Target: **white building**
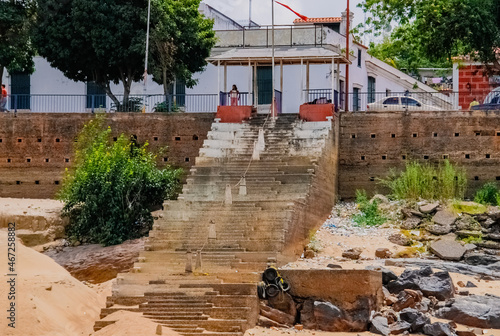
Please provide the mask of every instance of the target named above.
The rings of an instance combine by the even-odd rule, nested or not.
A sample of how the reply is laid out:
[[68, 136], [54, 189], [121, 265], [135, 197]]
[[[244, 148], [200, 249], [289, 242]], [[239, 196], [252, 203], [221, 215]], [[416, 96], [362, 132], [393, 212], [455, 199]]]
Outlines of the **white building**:
[[[219, 101], [219, 91], [228, 92], [234, 83], [242, 94], [241, 104], [261, 106], [264, 111], [271, 101], [273, 84], [272, 79], [274, 69], [274, 86], [282, 95], [282, 112], [287, 113], [297, 113], [301, 104], [320, 98], [332, 99], [332, 89], [340, 93], [340, 108], [345, 109], [344, 92], [349, 91], [348, 110], [364, 110], [367, 103], [392, 94], [401, 94], [406, 91], [421, 92], [419, 97], [446, 108], [451, 108], [449, 98], [439, 94], [433, 89], [385, 63], [369, 55], [365, 46], [351, 40], [350, 51], [349, 88], [345, 87], [346, 62], [345, 57], [345, 36], [346, 12], [342, 13], [342, 17], [311, 18], [306, 22], [297, 18], [292, 26], [276, 26], [274, 35], [275, 49], [275, 62], [272, 68], [272, 26], [259, 26], [252, 22], [250, 27], [238, 23], [212, 7], [202, 3], [199, 11], [213, 20], [218, 41], [212, 52], [209, 63], [203, 72], [195, 74], [198, 84], [193, 88], [187, 89], [180, 83], [174, 86], [175, 103], [188, 112], [215, 112]], [[44, 58], [35, 57], [35, 71], [32, 75], [6, 74], [2, 82], [7, 83], [12, 98], [8, 107], [35, 112], [81, 112], [90, 111], [92, 107], [110, 111], [111, 101], [91, 83], [75, 82], [64, 77], [60, 71], [51, 67]], [[150, 79], [145, 92], [143, 83], [133, 83], [131, 95], [142, 95], [147, 105], [147, 110], [151, 111], [156, 104], [165, 100], [162, 88]], [[121, 85], [114, 85], [111, 90], [118, 95], [123, 92]]]

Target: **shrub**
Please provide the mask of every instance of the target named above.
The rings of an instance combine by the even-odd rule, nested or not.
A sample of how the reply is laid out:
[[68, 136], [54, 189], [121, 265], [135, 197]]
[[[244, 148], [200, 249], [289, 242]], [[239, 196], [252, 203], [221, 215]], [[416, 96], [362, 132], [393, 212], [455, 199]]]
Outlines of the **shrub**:
[[478, 203], [485, 205], [499, 205], [498, 201], [500, 197], [498, 188], [496, 184], [497, 183], [490, 182], [485, 184], [476, 192], [474, 199], [475, 202]]
[[150, 230], [153, 222], [151, 211], [153, 207], [161, 205], [164, 199], [173, 197], [178, 190], [181, 170], [166, 168], [161, 170], [156, 167], [155, 156], [147, 150], [147, 145], [139, 146], [122, 134], [113, 144], [110, 140], [111, 128], [103, 129], [103, 117], [99, 116], [85, 125], [78, 138], [76, 149], [75, 168], [67, 172], [58, 198], [65, 202], [63, 214], [69, 216], [71, 222], [67, 228], [67, 235], [73, 240], [111, 245], [142, 236]]
[[377, 226], [383, 224], [387, 219], [381, 215], [378, 208], [378, 201], [374, 199], [371, 203], [368, 199], [365, 190], [356, 190], [356, 202], [358, 205], [361, 213], [353, 216], [353, 221], [362, 226]]
[[465, 169], [460, 168], [456, 168], [446, 159], [444, 163], [435, 167], [429, 164], [420, 164], [419, 162], [411, 161], [406, 164], [405, 170], [399, 174], [392, 171], [387, 179], [380, 182], [391, 190], [391, 196], [397, 199], [417, 200], [421, 198], [426, 199], [436, 199], [443, 200], [456, 198], [463, 199], [466, 190], [467, 182]]

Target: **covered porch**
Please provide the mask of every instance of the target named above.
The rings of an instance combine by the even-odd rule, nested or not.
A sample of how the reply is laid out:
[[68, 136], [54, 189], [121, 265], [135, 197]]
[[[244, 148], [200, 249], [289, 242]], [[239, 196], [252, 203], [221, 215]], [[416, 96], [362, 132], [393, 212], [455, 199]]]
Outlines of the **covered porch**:
[[[274, 48], [274, 65], [273, 63], [273, 48], [222, 48], [218, 50], [207, 60], [217, 67], [217, 90], [220, 96], [217, 117], [223, 122], [238, 122], [250, 118], [252, 111], [264, 114], [270, 113], [274, 116], [284, 113], [299, 113], [302, 119], [312, 121], [326, 120], [326, 116], [332, 116], [337, 106], [335, 93], [340, 86], [338, 73], [340, 64], [345, 64], [349, 62], [345, 57], [325, 46], [281, 46]], [[239, 67], [238, 87], [245, 87], [240, 92], [238, 104], [230, 104], [229, 93], [234, 83], [228, 83], [228, 73], [235, 67]], [[246, 67], [246, 76], [241, 76], [241, 67]], [[312, 96], [310, 92], [321, 92]], [[318, 76], [323, 76], [323, 80], [318, 80]], [[315, 86], [319, 86], [318, 90], [312, 90]], [[325, 79], [329, 80], [325, 88]]]

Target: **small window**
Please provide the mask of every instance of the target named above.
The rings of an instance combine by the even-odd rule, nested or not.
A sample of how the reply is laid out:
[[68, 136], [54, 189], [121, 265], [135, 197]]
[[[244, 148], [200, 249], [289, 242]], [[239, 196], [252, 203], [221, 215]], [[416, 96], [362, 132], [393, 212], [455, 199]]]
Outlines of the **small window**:
[[418, 137], [418, 133], [413, 133], [412, 136], [413, 137], [415, 138]]
[[455, 137], [459, 137], [460, 134], [457, 132], [458, 133], [454, 133], [454, 135]]
[[387, 159], [387, 155], [382, 155], [382, 160], [386, 160]]
[[61, 182], [57, 180], [55, 181], [54, 182], [55, 185], [59, 185], [60, 183]]
[[181, 139], [181, 137], [180, 136], [176, 136], [175, 139], [175, 141], [180, 141]]
[[480, 131], [476, 131], [475, 134], [475, 136], [481, 136], [481, 132]]
[[7, 163], [11, 163], [11, 159], [9, 157], [7, 160]]
[[168, 157], [164, 157], [163, 160], [164, 162], [168, 162]]
[[20, 139], [19, 137], [17, 140], [18, 143], [21, 143], [22, 141], [21, 137]]
[[61, 141], [59, 140], [61, 139], [57, 138], [56, 137], [55, 142], [59, 143]]
[[437, 137], [439, 135], [435, 132], [433, 132], [433, 137]]
[[67, 163], [71, 160], [69, 158], [65, 158], [65, 162]]
[[189, 162], [190, 160], [189, 156], [188, 158], [187, 156], [185, 159], [185, 162]]
[[4, 142], [3, 141], [0, 137], [0, 143]]
[[158, 141], [158, 137], [156, 135], [154, 138], [153, 136], [153, 141]]
[[117, 137], [113, 137], [113, 141], [116, 142], [117, 141]]
[[468, 159], [470, 159], [470, 154], [465, 154], [465, 158]]
[[51, 160], [49, 158], [45, 158], [45, 162], [47, 163]]
[[37, 180], [35, 182], [36, 185], [40, 184], [40, 182], [41, 181]]
[[402, 155], [402, 160], [406, 160], [407, 156], [406, 155]]
[[195, 141], [199, 140], [199, 137], [197, 135], [193, 135], [193, 140]]
[[353, 139], [356, 138], [356, 134], [352, 133], [354, 134], [351, 134], [351, 138]]
[[20, 185], [21, 183], [21, 181], [16, 181], [16, 185]]
[[496, 180], [500, 180], [500, 176], [496, 176]]
[[358, 49], [357, 65], [359, 67], [361, 67], [362, 61], [362, 53], [361, 49]]
[[442, 157], [442, 159], [446, 159], [444, 160], [449, 159], [449, 154], [443, 154]]
[[365, 156], [361, 156], [361, 160], [363, 161], [367, 158]]
[[500, 136], [500, 131], [497, 131], [496, 134], [496, 136]]
[[396, 134], [391, 134], [391, 138], [396, 138]]
[[373, 134], [372, 132], [371, 137], [372, 138], [376, 138], [376, 134]]
[[425, 155], [423, 156], [424, 160], [428, 160], [429, 159], [429, 155]]
[[27, 158], [26, 160], [29, 164], [31, 162], [31, 158]]
[[375, 178], [374, 177], [370, 177], [369, 180], [369, 181], [374, 182], [375, 180]]
[[43, 141], [41, 140], [43, 139], [39, 138], [38, 137], [37, 142], [41, 143]]
[[486, 159], [490, 159], [491, 157], [491, 155], [489, 154], [487, 154], [485, 155]]
[[478, 176], [474, 176], [474, 180], [478, 181], [479, 179], [479, 177]]

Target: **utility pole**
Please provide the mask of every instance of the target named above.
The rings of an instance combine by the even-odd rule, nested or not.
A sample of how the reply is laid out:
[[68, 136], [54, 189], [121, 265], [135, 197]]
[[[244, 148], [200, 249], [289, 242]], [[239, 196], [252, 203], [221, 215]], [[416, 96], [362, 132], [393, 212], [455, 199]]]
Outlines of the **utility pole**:
[[346, 31], [346, 55], [347, 61], [346, 66], [345, 95], [345, 111], [347, 112], [349, 109], [349, 59], [350, 55], [349, 46], [349, 39], [350, 33], [349, 35], [350, 25], [350, 13], [349, 0], [347, 0]]

